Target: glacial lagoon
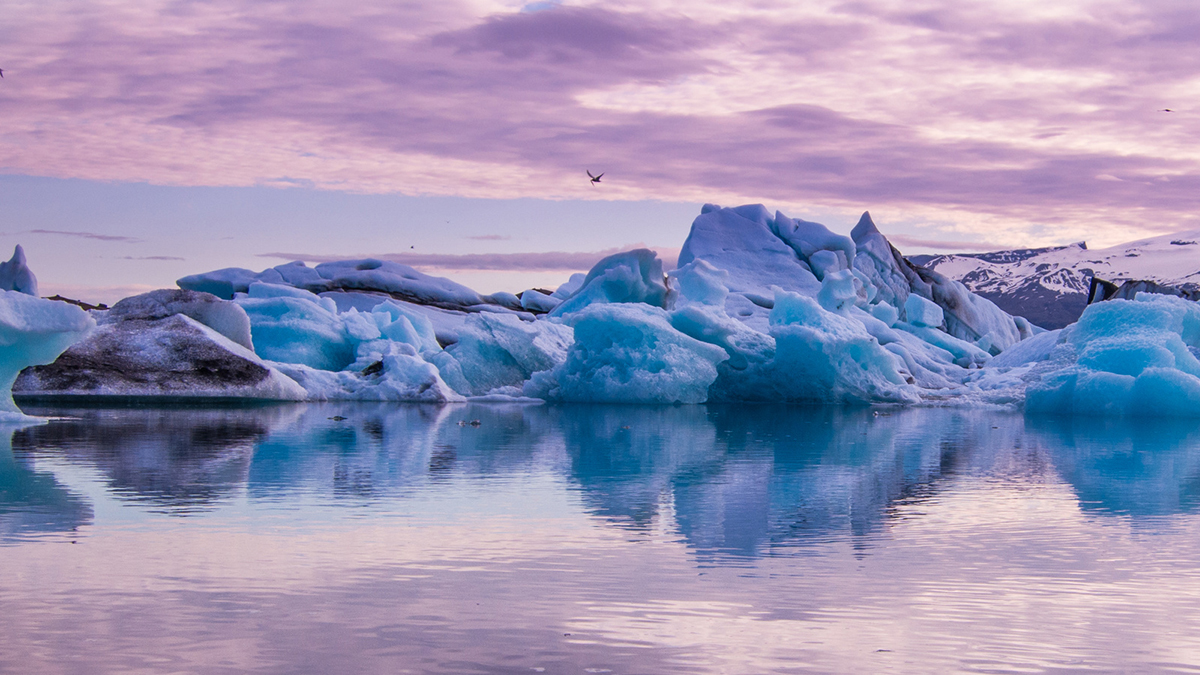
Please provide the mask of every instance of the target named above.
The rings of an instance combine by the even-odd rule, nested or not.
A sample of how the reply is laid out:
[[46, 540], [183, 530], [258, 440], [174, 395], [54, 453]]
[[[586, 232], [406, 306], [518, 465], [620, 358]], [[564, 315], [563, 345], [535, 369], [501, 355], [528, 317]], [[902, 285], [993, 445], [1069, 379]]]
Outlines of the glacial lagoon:
[[27, 412], [55, 419], [0, 434], [0, 673], [393, 673], [1194, 672], [1200, 669], [1200, 427], [1193, 422], [1042, 418], [996, 409], [466, 404], [457, 405], [291, 404], [219, 408], [26, 406]]

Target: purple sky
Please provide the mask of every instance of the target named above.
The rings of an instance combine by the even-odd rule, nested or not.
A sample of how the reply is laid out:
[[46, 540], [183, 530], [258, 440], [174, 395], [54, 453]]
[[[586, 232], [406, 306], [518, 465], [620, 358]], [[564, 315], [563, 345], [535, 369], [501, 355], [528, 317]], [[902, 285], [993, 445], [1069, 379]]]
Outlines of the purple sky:
[[[1200, 6], [1193, 2], [950, 1], [534, 3], [481, 2], [270, 2], [261, 0], [90, 2], [67, 1], [10, 7], [0, 19], [0, 174], [187, 187], [286, 187], [361, 195], [558, 200], [584, 212], [601, 199], [685, 204], [758, 202], [844, 230], [867, 208], [884, 229], [921, 246], [970, 248], [1059, 244], [1085, 239], [1097, 246], [1200, 225]], [[440, 241], [429, 254], [594, 252], [635, 243], [678, 249], [688, 220], [637, 235], [543, 241], [514, 222], [462, 235], [472, 246]], [[73, 227], [1, 220], [5, 234], [60, 229], [153, 242], [153, 230], [105, 231], [86, 221]], [[315, 250], [303, 242], [261, 247], [254, 255], [297, 250], [313, 256], [405, 252], [399, 241], [378, 243], [379, 250]], [[124, 257], [205, 261], [165, 249], [128, 251]], [[584, 169], [607, 174], [601, 187], [588, 184]], [[64, 246], [88, 246], [83, 236], [60, 239]]]

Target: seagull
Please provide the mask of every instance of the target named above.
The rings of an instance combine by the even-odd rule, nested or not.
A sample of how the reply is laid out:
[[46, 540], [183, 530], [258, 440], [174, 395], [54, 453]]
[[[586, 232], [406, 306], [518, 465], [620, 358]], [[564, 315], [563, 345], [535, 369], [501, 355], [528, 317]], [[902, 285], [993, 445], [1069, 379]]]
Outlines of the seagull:
[[590, 173], [590, 169], [587, 172], [592, 184], [597, 184], [601, 182], [601, 177], [605, 174], [602, 172], [601, 174], [594, 176]]

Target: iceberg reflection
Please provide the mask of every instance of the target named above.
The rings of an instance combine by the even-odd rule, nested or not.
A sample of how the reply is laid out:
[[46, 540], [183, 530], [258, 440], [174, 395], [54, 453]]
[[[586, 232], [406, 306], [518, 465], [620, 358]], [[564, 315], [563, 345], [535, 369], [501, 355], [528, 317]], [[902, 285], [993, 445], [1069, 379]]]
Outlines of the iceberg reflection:
[[[680, 535], [701, 555], [758, 556], [844, 535], [865, 541], [887, 523], [892, 505], [903, 500], [920, 500], [936, 493], [940, 480], [978, 450], [979, 427], [999, 422], [1019, 430], [1021, 417], [991, 413], [983, 415], [932, 410], [879, 411], [836, 407], [710, 406], [703, 408], [597, 410], [563, 426], [572, 460], [572, 478], [583, 488], [585, 503], [596, 513], [628, 527], [647, 527], [667, 499]], [[1002, 445], [1012, 434], [990, 436]]]
[[9, 435], [0, 432], [0, 544], [39, 534], [71, 532], [92, 522], [93, 510], [80, 495], [74, 494], [56, 480], [52, 473], [34, 468], [25, 453], [14, 453]]
[[[664, 528], [679, 535], [701, 559], [747, 558], [793, 551], [810, 543], [848, 537], [865, 549], [897, 518], [913, 517], [910, 505], [937, 498], [958, 475], [1013, 477], [1037, 475], [1070, 484], [1084, 510], [1157, 517], [1194, 511], [1200, 503], [1200, 431], [1189, 424], [1054, 421], [995, 411], [934, 409], [880, 410], [848, 408], [733, 405], [679, 406], [466, 404], [454, 406], [371, 404], [309, 404], [227, 409], [77, 409], [43, 426], [17, 430], [0, 472], [7, 529], [36, 527], [15, 522], [13, 512], [55, 514], [38, 527], [64, 529], [89, 520], [88, 505], [13, 457], [53, 457], [99, 470], [112, 496], [180, 515], [210, 510], [240, 495], [253, 501], [287, 501], [301, 494], [321, 504], [398, 509], [396, 500], [420, 492], [539, 474], [576, 495], [583, 510], [602, 524], [635, 533]], [[60, 408], [34, 412], [64, 414]]]
[[1072, 485], [1084, 510], [1122, 514], [1134, 517], [1168, 516], [1196, 511], [1200, 503], [1200, 428], [1193, 422], [1181, 420], [1107, 420], [1072, 418], [1030, 418], [1028, 423], [1030, 433], [1044, 449], [1064, 480]]
[[13, 449], [30, 455], [51, 456], [94, 467], [107, 478], [107, 489], [118, 498], [135, 500], [178, 515], [209, 509], [246, 484], [247, 474], [256, 445], [267, 437], [271, 429], [282, 422], [286, 408], [266, 407], [258, 408], [143, 408], [109, 409], [88, 408], [51, 410], [51, 414], [68, 415], [44, 425], [21, 428], [12, 434]]
[[[105, 672], [128, 672], [174, 662], [174, 670], [211, 671], [215, 652], [240, 672], [391, 672], [418, 665], [421, 672], [860, 672], [1055, 671], [1067, 662], [1101, 671], [1140, 672], [1192, 668], [1200, 646], [1192, 613], [1198, 592], [1197, 432], [1186, 426], [1067, 426], [993, 410], [805, 408], [731, 405], [661, 407], [470, 404], [446, 406], [310, 405], [204, 410], [48, 410], [65, 416], [12, 434], [12, 451], [0, 456], [0, 537], [4, 547], [5, 666], [28, 672], [28, 653]], [[71, 536], [27, 536], [79, 527]]]

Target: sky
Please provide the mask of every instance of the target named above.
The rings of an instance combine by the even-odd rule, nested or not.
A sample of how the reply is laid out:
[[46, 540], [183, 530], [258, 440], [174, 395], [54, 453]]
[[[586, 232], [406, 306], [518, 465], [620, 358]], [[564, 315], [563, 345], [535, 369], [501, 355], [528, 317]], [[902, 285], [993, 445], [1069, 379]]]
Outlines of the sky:
[[[646, 245], [671, 260], [703, 203], [758, 203], [847, 232], [865, 209], [904, 253], [980, 250], [1086, 242], [1097, 247], [1200, 226], [1200, 10], [1195, 2], [901, 0], [686, 2], [331, 1], [8, 0], [0, 21], [0, 246], [23, 245], [44, 292], [107, 302], [202, 271], [231, 266], [261, 269], [286, 261], [388, 256], [489, 292], [555, 285], [608, 252]], [[599, 186], [587, 180], [587, 170], [605, 175]]]

